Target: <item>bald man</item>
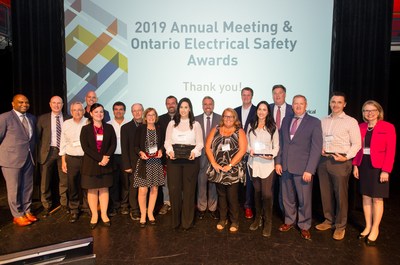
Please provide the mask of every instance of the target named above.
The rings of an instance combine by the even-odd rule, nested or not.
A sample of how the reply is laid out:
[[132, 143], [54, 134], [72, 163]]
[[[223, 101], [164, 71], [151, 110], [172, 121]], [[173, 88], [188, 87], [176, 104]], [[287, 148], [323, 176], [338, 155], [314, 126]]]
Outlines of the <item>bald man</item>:
[[[44, 208], [43, 217], [47, 217], [50, 213], [53, 207], [53, 203], [59, 200], [61, 207], [65, 212], [69, 212], [68, 207], [67, 191], [68, 183], [66, 174], [62, 171], [61, 162], [61, 156], [59, 156], [60, 147], [61, 129], [63, 123], [68, 117], [62, 113], [63, 107], [63, 101], [61, 97], [57, 96], [53, 96], [50, 100], [49, 104], [51, 112], [39, 116], [36, 128], [39, 142], [38, 143], [38, 163], [40, 168], [41, 178], [41, 184], [40, 188], [41, 196], [41, 201]], [[52, 193], [52, 185], [55, 182], [59, 184], [59, 197]]]
[[31, 210], [33, 186], [34, 158], [34, 153], [36, 134], [35, 130], [36, 118], [31, 114], [27, 113], [30, 106], [28, 98], [24, 95], [18, 94], [13, 97], [12, 105], [13, 109], [0, 115], [0, 165], [6, 182], [7, 196], [10, 210], [13, 216], [13, 223], [19, 226], [27, 226], [38, 220], [32, 213]]
[[[91, 118], [90, 113], [90, 108], [94, 103], [98, 103], [98, 98], [95, 91], [91, 90], [89, 91], [88, 91], [85, 97], [86, 106], [85, 109], [84, 117], [89, 118], [87, 119]], [[104, 117], [103, 121], [106, 122], [110, 121], [111, 120], [110, 115], [108, 111], [104, 109]]]

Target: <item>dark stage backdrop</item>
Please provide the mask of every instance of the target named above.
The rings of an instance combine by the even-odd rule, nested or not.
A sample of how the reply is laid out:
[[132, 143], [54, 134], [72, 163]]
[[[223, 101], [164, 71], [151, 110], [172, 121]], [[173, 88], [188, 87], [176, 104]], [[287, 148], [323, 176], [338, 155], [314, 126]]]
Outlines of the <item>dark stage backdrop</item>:
[[[339, 90], [345, 92], [348, 96], [347, 113], [361, 121], [361, 106], [367, 99], [375, 99], [383, 105], [386, 114], [385, 119], [396, 124], [398, 132], [400, 121], [394, 95], [398, 83], [394, 78], [394, 73], [399, 73], [399, 56], [397, 52], [391, 55], [390, 47], [393, 0], [334, 0], [332, 60], [330, 90]], [[64, 46], [64, 19], [63, 0], [40, 0], [34, 1], [12, 0], [13, 49], [0, 53], [1, 64], [0, 85], [2, 96], [0, 100], [1, 112], [9, 110], [12, 94], [23, 93], [27, 95], [31, 102], [31, 113], [38, 115], [49, 111], [48, 103], [51, 96], [58, 95], [66, 99], [65, 59]]]

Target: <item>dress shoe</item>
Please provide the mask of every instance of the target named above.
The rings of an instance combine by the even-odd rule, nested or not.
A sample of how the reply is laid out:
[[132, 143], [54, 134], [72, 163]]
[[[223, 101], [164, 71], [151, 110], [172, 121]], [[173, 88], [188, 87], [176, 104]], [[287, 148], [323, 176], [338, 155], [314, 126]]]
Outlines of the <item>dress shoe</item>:
[[234, 233], [238, 232], [239, 226], [239, 224], [237, 223], [232, 223], [229, 229], [229, 232]]
[[293, 225], [291, 224], [283, 224], [279, 227], [279, 231], [284, 232], [286, 232], [293, 228]]
[[117, 209], [112, 209], [108, 212], [108, 216], [113, 217], [117, 215]]
[[77, 213], [72, 213], [69, 219], [70, 224], [71, 223], [75, 223], [78, 219], [79, 217]]
[[227, 220], [220, 220], [217, 225], [216, 227], [218, 231], [219, 229], [220, 231], [224, 229], [227, 224]]
[[43, 218], [46, 218], [50, 216], [50, 209], [44, 209], [41, 215]]
[[342, 230], [336, 229], [335, 230], [333, 234], [333, 239], [337, 240], [339, 241], [344, 239], [345, 233], [345, 229], [340, 229]]
[[25, 216], [29, 221], [33, 223], [34, 222], [38, 221], [38, 220], [33, 214], [29, 212], [30, 213], [26, 213]]
[[302, 229], [301, 232], [301, 237], [304, 239], [309, 240], [311, 239], [311, 235], [309, 230]]
[[366, 240], [366, 245], [369, 246], [376, 246], [376, 240], [370, 240], [368, 237]]
[[161, 215], [163, 215], [167, 214], [167, 212], [171, 210], [171, 206], [166, 203], [165, 203], [159, 211], [160, 216]]
[[218, 212], [216, 211], [210, 211], [210, 217], [215, 220], [218, 220], [219, 219]]
[[365, 239], [368, 235], [369, 234], [363, 235], [365, 234], [360, 233], [357, 238], [360, 240]]
[[251, 208], [246, 208], [245, 211], [245, 217], [246, 219], [250, 219], [253, 218], [253, 213]]
[[205, 215], [206, 212], [204, 211], [199, 211], [198, 217], [200, 220], [204, 219]]
[[326, 221], [323, 222], [315, 226], [316, 229], [320, 231], [323, 231], [328, 230], [332, 228], [332, 224], [330, 224]]
[[95, 223], [91, 223], [90, 221], [90, 229], [92, 230], [96, 228], [94, 227], [96, 227], [98, 222]]
[[262, 217], [260, 216], [256, 216], [255, 220], [253, 222], [250, 226], [249, 229], [252, 231], [254, 231], [258, 229], [258, 227], [262, 226]]
[[145, 228], [146, 224], [146, 222], [140, 222], [140, 228]]
[[123, 207], [121, 210], [121, 214], [124, 215], [128, 215], [129, 213], [129, 209], [127, 207]]
[[32, 225], [32, 222], [28, 220], [25, 216], [20, 216], [22, 217], [16, 217], [13, 219], [13, 223], [21, 227], [30, 225], [31, 223]]
[[103, 225], [107, 227], [110, 227], [111, 225], [111, 224], [110, 220], [106, 221], [103, 221]]
[[130, 218], [134, 221], [140, 220], [140, 214], [139, 212], [135, 212], [131, 211], [130, 214]]
[[70, 210], [68, 206], [66, 206], [62, 205], [61, 208], [62, 211], [68, 214], [70, 213]]

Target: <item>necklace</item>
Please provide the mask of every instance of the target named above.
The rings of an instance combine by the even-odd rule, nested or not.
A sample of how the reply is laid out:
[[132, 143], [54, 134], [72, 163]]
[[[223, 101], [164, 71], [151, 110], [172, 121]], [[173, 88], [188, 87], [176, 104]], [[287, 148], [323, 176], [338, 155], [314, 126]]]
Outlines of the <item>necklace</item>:
[[375, 128], [373, 127], [369, 127], [368, 126], [367, 131], [371, 131]]

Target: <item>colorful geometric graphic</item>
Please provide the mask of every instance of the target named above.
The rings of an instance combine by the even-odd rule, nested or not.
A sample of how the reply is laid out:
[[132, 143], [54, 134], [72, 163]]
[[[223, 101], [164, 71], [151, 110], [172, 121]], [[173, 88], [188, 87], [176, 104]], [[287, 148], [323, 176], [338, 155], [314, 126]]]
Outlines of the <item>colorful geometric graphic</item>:
[[86, 93], [90, 90], [94, 90], [103, 105], [111, 102], [116, 98], [120, 97], [125, 87], [128, 83], [128, 60], [126, 55], [127, 45], [127, 24], [122, 21], [100, 7], [90, 0], [64, 0], [65, 18], [65, 35], [66, 63], [68, 86], [68, 90], [67, 94], [68, 102], [77, 101], [84, 102]]

